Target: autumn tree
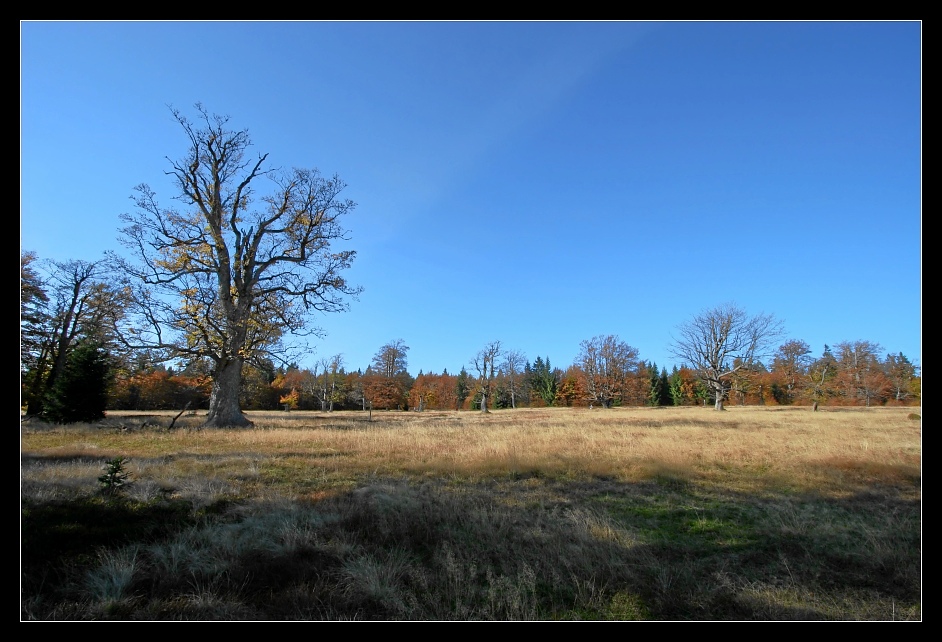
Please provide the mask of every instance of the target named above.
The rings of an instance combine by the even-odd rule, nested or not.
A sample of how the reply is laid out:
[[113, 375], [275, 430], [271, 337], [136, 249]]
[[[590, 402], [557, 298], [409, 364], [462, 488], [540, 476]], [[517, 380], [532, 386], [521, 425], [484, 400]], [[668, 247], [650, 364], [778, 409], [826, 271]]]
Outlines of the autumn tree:
[[458, 377], [448, 374], [446, 369], [442, 374], [429, 373], [425, 374], [421, 373], [417, 376], [409, 394], [410, 406], [419, 410], [432, 409], [444, 410], [456, 407], [458, 403], [457, 392], [457, 385]]
[[176, 387], [171, 373], [164, 367], [138, 372], [129, 378], [123, 379], [116, 385], [113, 400], [115, 408], [125, 408], [139, 410], [170, 409], [174, 407]]
[[674, 406], [694, 405], [697, 399], [696, 391], [698, 380], [695, 372], [686, 367], [678, 368], [675, 365], [668, 380], [669, 395]]
[[755, 384], [758, 378], [768, 370], [764, 366], [759, 360], [747, 365], [749, 367], [736, 367], [741, 365], [739, 358], [734, 361], [734, 371], [729, 378], [729, 392], [733, 394], [741, 406], [746, 404], [747, 397], [754, 393], [755, 389]]
[[[342, 277], [356, 253], [334, 247], [349, 238], [341, 220], [354, 208], [354, 202], [340, 197], [345, 185], [338, 177], [325, 178], [315, 169], [280, 170], [267, 167], [268, 153], [251, 156], [249, 131], [230, 129], [228, 117], [212, 115], [197, 103], [195, 122], [174, 108], [171, 113], [186, 137], [189, 149], [181, 159], [171, 162], [167, 173], [175, 183], [179, 208], [160, 205], [155, 191], [145, 184], [136, 187], [135, 212], [121, 216], [128, 225], [121, 230], [124, 243], [133, 255], [131, 260], [112, 255], [135, 289], [139, 315], [130, 329], [130, 346], [162, 350], [167, 357], [208, 358], [213, 362], [213, 389], [205, 426], [242, 426], [252, 424], [242, 413], [239, 396], [244, 364], [283, 354], [285, 335], [320, 335], [311, 323], [314, 313], [344, 311], [359, 291]], [[268, 184], [268, 192], [255, 191], [262, 182]]]
[[437, 398], [434, 388], [433, 380], [436, 376], [432, 373], [427, 375], [420, 371], [415, 380], [409, 392], [409, 406], [420, 412], [436, 406]]
[[383, 345], [374, 356], [368, 372], [364, 377], [364, 391], [367, 399], [372, 402], [375, 407], [388, 409], [395, 408], [401, 408], [406, 402], [411, 382], [411, 378], [407, 370], [407, 355], [409, 348], [401, 338]]
[[917, 368], [901, 351], [896, 355], [888, 354], [884, 362], [884, 368], [888, 378], [892, 387], [891, 392], [894, 400], [898, 403], [902, 403], [908, 400], [913, 394], [913, 383], [917, 376]]
[[582, 405], [591, 397], [587, 393], [585, 386], [586, 382], [586, 378], [580, 366], [573, 364], [566, 371], [558, 374], [558, 383], [556, 387], [556, 395], [553, 401], [553, 405], [564, 407], [569, 407], [577, 405]]
[[765, 314], [750, 316], [742, 309], [731, 303], [726, 303], [714, 308], [702, 311], [680, 326], [671, 346], [671, 353], [682, 362], [695, 370], [714, 397], [715, 410], [723, 410], [724, 399], [729, 389], [731, 377], [741, 369], [750, 368], [769, 353], [770, 347], [783, 333], [782, 324], [771, 315]]
[[301, 408], [305, 398], [310, 396], [306, 394], [305, 386], [307, 378], [304, 371], [300, 370], [296, 364], [292, 364], [283, 372], [276, 373], [275, 377], [270, 386], [279, 394], [279, 403], [283, 406], [288, 406], [292, 409], [297, 409]]
[[802, 381], [805, 377], [812, 360], [810, 356], [812, 350], [806, 342], [797, 340], [791, 340], [781, 345], [774, 354], [772, 364], [772, 372], [781, 380], [782, 394], [777, 396], [780, 403], [792, 404], [797, 395]]
[[881, 345], [868, 341], [843, 341], [835, 345], [838, 370], [838, 376], [845, 399], [852, 402], [861, 399], [868, 408], [876, 400], [881, 400], [888, 392], [891, 385], [884, 374], [882, 365], [879, 360], [879, 355], [882, 351]]
[[498, 360], [502, 357], [503, 353], [500, 341], [492, 341], [476, 354], [472, 361], [474, 367], [478, 374], [477, 381], [480, 398], [480, 409], [483, 414], [489, 412], [487, 404], [492, 391], [492, 385], [496, 372], [496, 367]]
[[643, 406], [648, 405], [654, 406], [663, 405], [661, 402], [665, 400], [669, 403], [669, 396], [666, 381], [662, 384], [656, 363], [639, 360], [633, 372], [628, 378], [620, 400], [621, 405]]
[[802, 388], [802, 393], [812, 404], [812, 412], [817, 411], [820, 404], [824, 403], [830, 398], [836, 395], [834, 384], [838, 370], [837, 363], [829, 346], [825, 344], [821, 357], [811, 362], [808, 367]]
[[600, 336], [580, 342], [580, 349], [576, 363], [581, 367], [585, 380], [585, 390], [589, 400], [598, 403], [607, 408], [611, 407], [616, 400], [621, 400], [626, 391], [630, 379], [637, 370], [638, 362], [638, 350], [630, 346], [614, 335]]

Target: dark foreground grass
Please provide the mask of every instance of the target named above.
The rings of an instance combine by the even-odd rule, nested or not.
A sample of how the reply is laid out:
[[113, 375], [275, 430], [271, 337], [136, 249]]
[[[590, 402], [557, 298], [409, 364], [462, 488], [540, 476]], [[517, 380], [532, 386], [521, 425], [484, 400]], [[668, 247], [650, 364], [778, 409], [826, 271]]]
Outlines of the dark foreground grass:
[[476, 475], [357, 473], [323, 475], [323, 453], [311, 454], [309, 480], [298, 479], [297, 452], [288, 467], [261, 452], [216, 456], [242, 461], [240, 474], [210, 475], [211, 460], [199, 471], [186, 464], [187, 488], [174, 465], [187, 459], [162, 453], [140, 471], [130, 489], [111, 498], [96, 491], [93, 482], [98, 459], [87, 454], [97, 435], [89, 428], [73, 457], [54, 447], [45, 454], [23, 450], [21, 618], [43, 620], [921, 620], [921, 535], [919, 479], [856, 478], [853, 492], [808, 489], [756, 490], [662, 470], [641, 480], [589, 474], [546, 474], [537, 468]]

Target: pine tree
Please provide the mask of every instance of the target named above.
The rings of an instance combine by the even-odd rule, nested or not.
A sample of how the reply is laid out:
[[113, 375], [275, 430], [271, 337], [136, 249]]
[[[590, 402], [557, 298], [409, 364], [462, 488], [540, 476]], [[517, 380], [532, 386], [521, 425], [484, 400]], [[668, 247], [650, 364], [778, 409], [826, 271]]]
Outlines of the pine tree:
[[462, 406], [470, 393], [470, 389], [469, 376], [464, 367], [462, 367], [456, 382], [456, 396], [457, 400], [456, 409], [457, 411]]
[[664, 406], [669, 406], [673, 404], [673, 400], [670, 393], [669, 382], [669, 377], [666, 368], [662, 368], [660, 378], [661, 395], [659, 405]]
[[647, 369], [649, 378], [648, 405], [656, 407], [663, 404], [661, 402], [663, 393], [661, 380], [658, 374], [656, 363], [651, 362]]
[[673, 406], [682, 406], [684, 401], [683, 380], [680, 372], [675, 365], [670, 376], [668, 381], [669, 393]]
[[68, 423], [96, 421], [104, 418], [108, 391], [111, 380], [111, 368], [109, 355], [98, 342], [87, 340], [79, 343], [68, 356], [63, 370], [45, 399], [43, 417], [48, 420], [57, 423]]
[[541, 397], [547, 406], [553, 406], [557, 393], [558, 379], [556, 373], [551, 369], [550, 361], [548, 357], [544, 360], [538, 356], [533, 366], [529, 370], [529, 383], [531, 390]]

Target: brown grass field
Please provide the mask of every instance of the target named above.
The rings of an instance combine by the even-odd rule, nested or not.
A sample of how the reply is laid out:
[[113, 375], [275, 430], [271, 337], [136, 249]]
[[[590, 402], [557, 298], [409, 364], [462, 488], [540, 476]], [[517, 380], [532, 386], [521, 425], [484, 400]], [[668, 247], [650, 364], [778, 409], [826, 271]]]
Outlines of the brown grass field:
[[[254, 429], [198, 430], [199, 416], [184, 416], [168, 431], [174, 412], [112, 413], [98, 425], [55, 426], [31, 421], [21, 422], [21, 620], [852, 620], [921, 620], [921, 408], [884, 408], [730, 407], [725, 413], [699, 408], [528, 409], [470, 412], [341, 412], [249, 412]], [[110, 492], [101, 480], [106, 462], [122, 457], [129, 483]]]

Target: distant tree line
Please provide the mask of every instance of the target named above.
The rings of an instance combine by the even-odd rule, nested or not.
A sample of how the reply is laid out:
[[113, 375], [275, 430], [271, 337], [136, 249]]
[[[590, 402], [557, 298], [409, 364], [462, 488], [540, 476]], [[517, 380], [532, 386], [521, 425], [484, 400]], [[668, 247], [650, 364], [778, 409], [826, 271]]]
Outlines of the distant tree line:
[[[241, 380], [239, 405], [246, 410], [480, 410], [554, 406], [585, 407], [715, 405], [719, 388], [723, 402], [733, 405], [830, 405], [853, 406], [918, 405], [921, 400], [921, 372], [905, 354], [886, 353], [879, 344], [864, 340], [835, 342], [816, 355], [804, 340], [785, 340], [770, 351], [767, 359], [734, 360], [721, 364], [722, 386], [717, 388], [694, 362], [667, 368], [641, 358], [639, 352], [615, 335], [600, 335], [581, 342], [575, 362], [557, 368], [546, 355], [529, 359], [521, 350], [505, 349], [499, 341], [492, 341], [455, 371], [409, 373], [407, 344], [400, 338], [380, 347], [366, 369], [348, 369], [341, 354], [321, 358], [308, 367], [263, 360], [244, 366]], [[146, 351], [128, 350], [119, 335], [127, 294], [114, 285], [101, 262], [40, 262], [33, 252], [21, 253], [21, 403], [28, 413], [56, 421], [89, 421], [103, 416], [104, 409], [207, 409], [212, 391], [212, 363], [202, 358], [169, 366]]]

